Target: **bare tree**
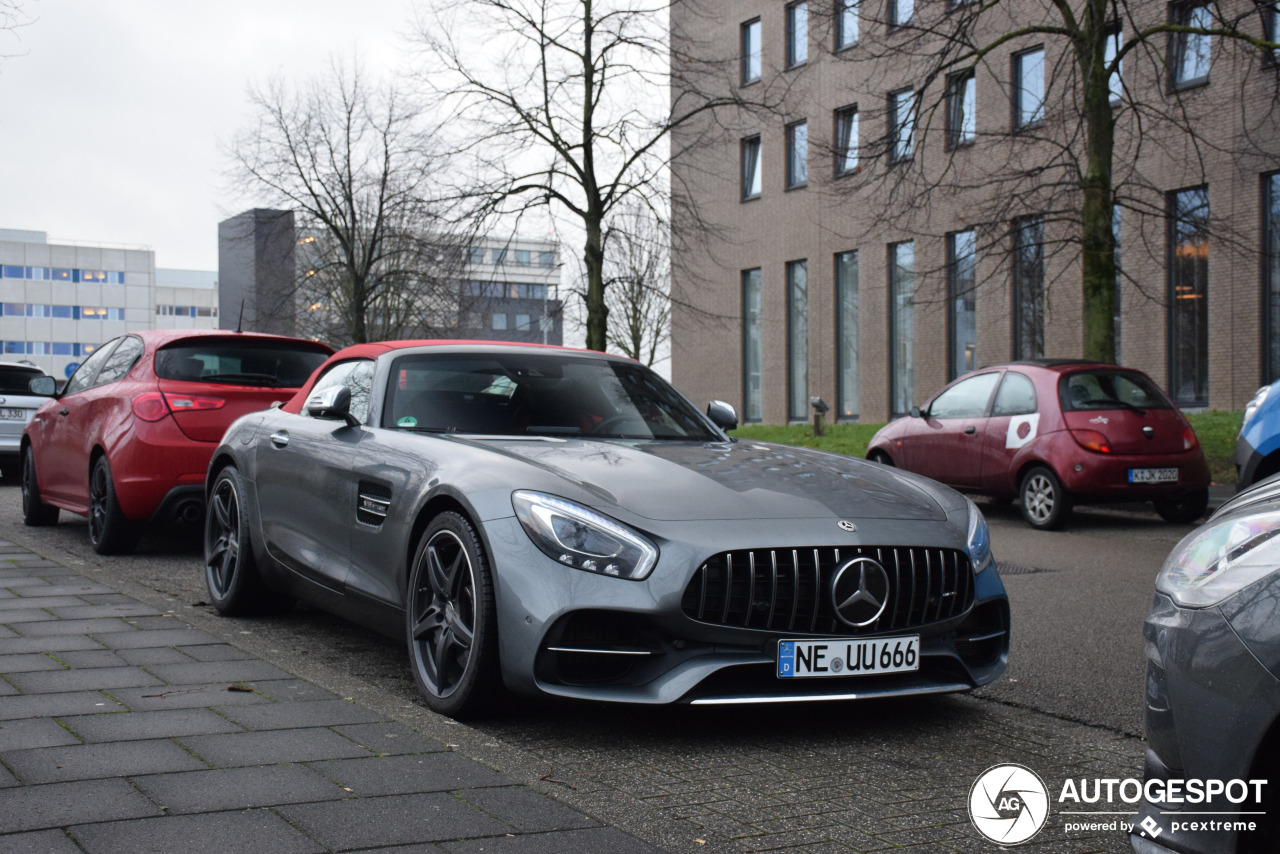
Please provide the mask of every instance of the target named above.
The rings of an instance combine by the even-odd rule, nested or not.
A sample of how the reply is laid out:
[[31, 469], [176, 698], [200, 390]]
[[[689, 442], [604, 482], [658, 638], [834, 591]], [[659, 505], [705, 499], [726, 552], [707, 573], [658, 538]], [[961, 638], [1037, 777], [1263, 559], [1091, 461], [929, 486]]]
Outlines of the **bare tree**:
[[229, 148], [232, 181], [242, 194], [292, 213], [296, 220], [297, 251], [294, 283], [282, 291], [299, 310], [298, 330], [342, 344], [437, 333], [457, 323], [461, 297], [458, 278], [465, 265], [469, 236], [456, 227], [453, 206], [438, 195], [439, 177], [448, 165], [435, 137], [425, 130], [422, 110], [393, 87], [376, 88], [367, 83], [358, 65], [349, 69], [335, 59], [328, 75], [292, 87], [279, 77], [249, 92], [257, 120], [237, 134]]
[[[1193, 0], [1173, 6], [1139, 0], [1064, 0], [1011, 4], [987, 0], [952, 0], [934, 5], [898, 1], [884, 4], [886, 19], [873, 20], [871, 3], [861, 3], [865, 34], [857, 49], [842, 55], [851, 63], [867, 63], [886, 92], [905, 85], [897, 102], [891, 95], [882, 114], [886, 131], [861, 152], [868, 181], [879, 181], [890, 202], [874, 222], [928, 234], [930, 213], [944, 197], [973, 199], [972, 189], [985, 188], [986, 206], [968, 211], [987, 248], [1001, 248], [1008, 264], [1000, 269], [1017, 277], [1019, 220], [1034, 214], [1044, 242], [1037, 251], [1079, 253], [1084, 314], [1082, 347], [1085, 358], [1115, 361], [1114, 313], [1117, 278], [1115, 208], [1164, 222], [1167, 215], [1163, 176], [1143, 174], [1142, 156], [1158, 151], [1167, 159], [1202, 170], [1211, 156], [1275, 158], [1280, 151], [1280, 126], [1274, 69], [1277, 52], [1273, 6], [1242, 0]], [[974, 74], [1007, 82], [1011, 93], [1011, 130], [977, 129], [972, 124]], [[1210, 60], [1242, 67], [1245, 91], [1234, 105], [1191, 103], [1184, 95], [1208, 75]], [[1217, 126], [1226, 110], [1241, 111], [1244, 137], [1224, 140]], [[1022, 87], [1022, 61], [1041, 91]], [[1009, 80], [1006, 53], [1026, 49], [1014, 56], [1013, 80]], [[853, 4], [836, 4], [836, 15]]]
[[667, 229], [642, 207], [633, 205], [625, 208], [612, 219], [603, 239], [607, 251], [605, 265], [606, 300], [609, 310], [608, 343], [613, 349], [652, 367], [669, 344], [671, 308], [670, 281], [670, 248]]
[[[586, 347], [603, 351], [610, 340], [606, 234], [612, 217], [626, 205], [640, 206], [666, 226], [672, 197], [666, 179], [673, 131], [695, 122], [715, 126], [714, 116], [728, 108], [758, 108], [780, 100], [769, 86], [755, 87], [749, 103], [733, 84], [736, 55], [697, 60], [698, 71], [673, 79], [669, 67], [667, 13], [669, 0], [469, 0], [465, 2], [436, 2], [419, 14], [416, 31], [424, 52], [420, 78], [434, 97], [444, 126], [455, 129], [457, 147], [471, 155], [475, 170], [488, 178], [482, 206], [486, 214], [518, 217], [539, 208], [565, 212], [582, 230]], [[701, 85], [714, 78], [719, 85]]]

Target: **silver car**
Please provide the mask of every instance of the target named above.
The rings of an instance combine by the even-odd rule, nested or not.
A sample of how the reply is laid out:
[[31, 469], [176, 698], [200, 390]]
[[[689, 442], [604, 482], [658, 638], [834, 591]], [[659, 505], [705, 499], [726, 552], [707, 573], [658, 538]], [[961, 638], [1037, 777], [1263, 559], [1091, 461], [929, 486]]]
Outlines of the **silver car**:
[[982, 515], [966, 497], [924, 478], [844, 456], [731, 439], [723, 431], [737, 425], [731, 406], [714, 402], [705, 416], [652, 371], [628, 359], [560, 348], [423, 342], [355, 345], [334, 355], [290, 403], [235, 421], [215, 453], [207, 477], [206, 576], [212, 603], [226, 615], [301, 599], [407, 640], [412, 671], [429, 708], [454, 716], [483, 713], [503, 691], [633, 703], [736, 703], [809, 701], [961, 691], [995, 680], [1007, 663], [1009, 612]]
[[9, 361], [0, 361], [0, 469], [6, 475], [16, 475], [19, 470], [21, 456], [20, 449], [23, 431], [39, 407], [48, 401], [49, 397], [33, 394], [30, 388], [31, 380], [47, 376], [44, 371], [32, 365]]

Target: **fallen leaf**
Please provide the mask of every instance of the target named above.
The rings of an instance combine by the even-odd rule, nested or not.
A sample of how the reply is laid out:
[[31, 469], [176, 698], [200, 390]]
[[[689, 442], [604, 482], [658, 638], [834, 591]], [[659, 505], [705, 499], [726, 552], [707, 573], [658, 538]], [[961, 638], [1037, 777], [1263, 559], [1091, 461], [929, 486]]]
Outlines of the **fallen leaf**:
[[236, 692], [252, 693], [254, 689], [238, 684], [227, 685], [227, 691]]

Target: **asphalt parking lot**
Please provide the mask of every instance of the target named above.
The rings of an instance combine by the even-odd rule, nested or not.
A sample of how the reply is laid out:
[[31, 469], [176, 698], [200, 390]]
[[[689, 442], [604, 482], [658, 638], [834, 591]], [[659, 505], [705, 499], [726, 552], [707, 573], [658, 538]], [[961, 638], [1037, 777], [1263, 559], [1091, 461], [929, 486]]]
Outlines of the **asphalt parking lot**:
[[[89, 549], [83, 519], [67, 516], [53, 529], [27, 529], [20, 523], [18, 489], [0, 486], [0, 538], [10, 540], [233, 644], [279, 668], [397, 721], [612, 826], [671, 851], [995, 851], [971, 827], [965, 807], [975, 777], [994, 763], [1017, 762], [1038, 772], [1053, 793], [1070, 777], [1141, 777], [1142, 620], [1151, 599], [1152, 581], [1166, 553], [1191, 526], [1168, 526], [1152, 514], [1084, 511], [1065, 533], [1029, 531], [1013, 507], [986, 507], [1013, 608], [1014, 634], [1011, 667], [999, 682], [972, 695], [825, 706], [645, 709], [521, 701], [490, 721], [465, 726], [433, 715], [418, 703], [400, 645], [317, 612], [301, 610], [276, 618], [221, 619], [205, 603], [196, 533], [176, 527], [144, 538], [138, 556], [102, 559]], [[1027, 850], [1052, 852], [1127, 851], [1120, 831], [1068, 835], [1053, 816]]]

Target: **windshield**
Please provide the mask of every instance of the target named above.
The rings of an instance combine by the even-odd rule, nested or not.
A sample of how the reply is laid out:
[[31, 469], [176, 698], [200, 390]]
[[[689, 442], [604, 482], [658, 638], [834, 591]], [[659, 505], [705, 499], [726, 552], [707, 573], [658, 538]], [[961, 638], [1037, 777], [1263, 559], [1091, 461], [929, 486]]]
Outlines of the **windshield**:
[[584, 436], [610, 438], [714, 441], [719, 439], [698, 411], [666, 382], [642, 365], [550, 353], [488, 354], [427, 354], [400, 357], [393, 364], [382, 426], [428, 432], [450, 432], [502, 435]]
[[1138, 373], [1120, 370], [1093, 370], [1071, 373], [1062, 377], [1059, 382], [1060, 400], [1064, 411], [1084, 411], [1106, 409], [1169, 409], [1173, 407], [1168, 400], [1150, 380]]
[[298, 388], [305, 384], [313, 372], [330, 354], [324, 347], [300, 341], [265, 341], [248, 338], [210, 338], [183, 341], [160, 350], [155, 358], [155, 370], [158, 377], [169, 380], [278, 388]]

